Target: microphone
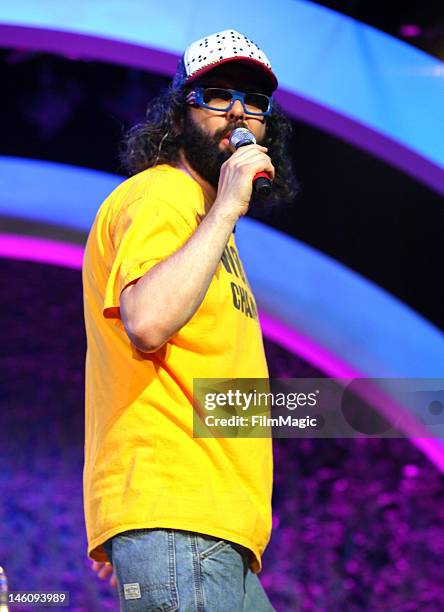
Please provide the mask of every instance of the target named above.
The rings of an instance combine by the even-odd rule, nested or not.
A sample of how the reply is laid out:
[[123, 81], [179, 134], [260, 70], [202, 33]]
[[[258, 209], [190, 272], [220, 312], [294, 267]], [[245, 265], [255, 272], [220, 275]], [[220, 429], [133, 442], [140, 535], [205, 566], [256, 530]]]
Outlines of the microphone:
[[[229, 138], [229, 142], [232, 149], [236, 150], [241, 147], [253, 144], [256, 144], [256, 138], [248, 129], [240, 127], [233, 130]], [[256, 173], [253, 179], [253, 188], [256, 193], [267, 198], [271, 191], [271, 181], [268, 173], [264, 171]]]

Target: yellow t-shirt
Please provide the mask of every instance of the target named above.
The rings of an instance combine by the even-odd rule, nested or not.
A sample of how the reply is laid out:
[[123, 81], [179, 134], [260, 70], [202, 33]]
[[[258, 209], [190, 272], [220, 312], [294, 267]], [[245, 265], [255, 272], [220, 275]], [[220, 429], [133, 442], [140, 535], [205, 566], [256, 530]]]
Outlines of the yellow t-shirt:
[[85, 250], [82, 272], [87, 349], [86, 353], [84, 503], [89, 556], [98, 561], [107, 560], [101, 543], [122, 531], [143, 528], [166, 528], [194, 531], [235, 542], [253, 551], [251, 569], [257, 573], [261, 568], [261, 556], [269, 540], [271, 530], [272, 444], [270, 438], [193, 438], [193, 378], [268, 378], [268, 373], [255, 303], [238, 255], [232, 234], [202, 304], [190, 321], [156, 353], [142, 353], [130, 342], [120, 318], [119, 301], [121, 292], [128, 284], [144, 275], [150, 268], [179, 249], [195, 231], [205, 211], [203, 194], [199, 185], [187, 174], [168, 165], [161, 165], [142, 172], [120, 184], [101, 205], [89, 234]]

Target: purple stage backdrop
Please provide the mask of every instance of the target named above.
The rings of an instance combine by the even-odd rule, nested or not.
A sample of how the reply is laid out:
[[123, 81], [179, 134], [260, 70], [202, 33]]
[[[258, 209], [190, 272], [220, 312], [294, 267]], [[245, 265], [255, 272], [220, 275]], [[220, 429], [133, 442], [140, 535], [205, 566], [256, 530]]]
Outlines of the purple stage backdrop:
[[[439, 612], [444, 604], [443, 536], [444, 500], [443, 477], [406, 439], [276, 440], [275, 450], [274, 528], [260, 577], [277, 611], [336, 611]], [[70, 592], [70, 610], [101, 611], [118, 609], [115, 591], [96, 577], [87, 561], [82, 502], [84, 360], [86, 346], [83, 326], [81, 272], [22, 261], [3, 260], [1, 268], [4, 291], [2, 305], [4, 342], [1, 357], [3, 380], [1, 400], [2, 417], [0, 439], [2, 503], [0, 507], [0, 564], [5, 566], [12, 590], [62, 590]], [[272, 377], [318, 377], [323, 375], [275, 345], [266, 343]], [[13, 606], [17, 612], [30, 607]]]

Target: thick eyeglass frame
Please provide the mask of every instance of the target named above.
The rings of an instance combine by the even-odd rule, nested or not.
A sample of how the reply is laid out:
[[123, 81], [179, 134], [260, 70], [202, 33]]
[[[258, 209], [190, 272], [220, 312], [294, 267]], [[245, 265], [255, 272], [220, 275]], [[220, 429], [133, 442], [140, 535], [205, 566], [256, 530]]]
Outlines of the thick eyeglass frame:
[[[196, 104], [204, 108], [221, 112], [225, 112], [229, 111], [237, 100], [240, 101], [244, 110], [245, 114], [262, 117], [266, 117], [271, 113], [273, 97], [259, 92], [243, 92], [231, 89], [220, 87], [195, 87], [187, 96], [186, 100], [188, 104]], [[209, 89], [212, 89], [229, 92], [232, 96], [231, 100], [228, 104], [226, 108], [218, 108], [211, 106], [204, 101], [204, 92]], [[266, 111], [258, 112], [252, 112], [248, 110], [245, 105], [245, 96], [249, 95], [261, 95], [268, 99], [268, 106]]]

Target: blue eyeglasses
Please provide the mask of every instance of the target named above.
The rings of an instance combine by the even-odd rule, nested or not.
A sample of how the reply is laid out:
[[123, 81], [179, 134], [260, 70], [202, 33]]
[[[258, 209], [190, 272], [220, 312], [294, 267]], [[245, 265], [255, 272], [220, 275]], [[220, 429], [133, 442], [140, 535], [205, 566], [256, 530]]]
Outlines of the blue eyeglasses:
[[206, 88], [202, 87], [195, 87], [187, 96], [186, 100], [188, 104], [196, 104], [207, 109], [224, 112], [230, 110], [234, 104], [236, 100], [240, 101], [246, 114], [265, 117], [270, 114], [272, 106], [272, 97], [259, 93], [246, 93], [230, 89], [210, 87]]

